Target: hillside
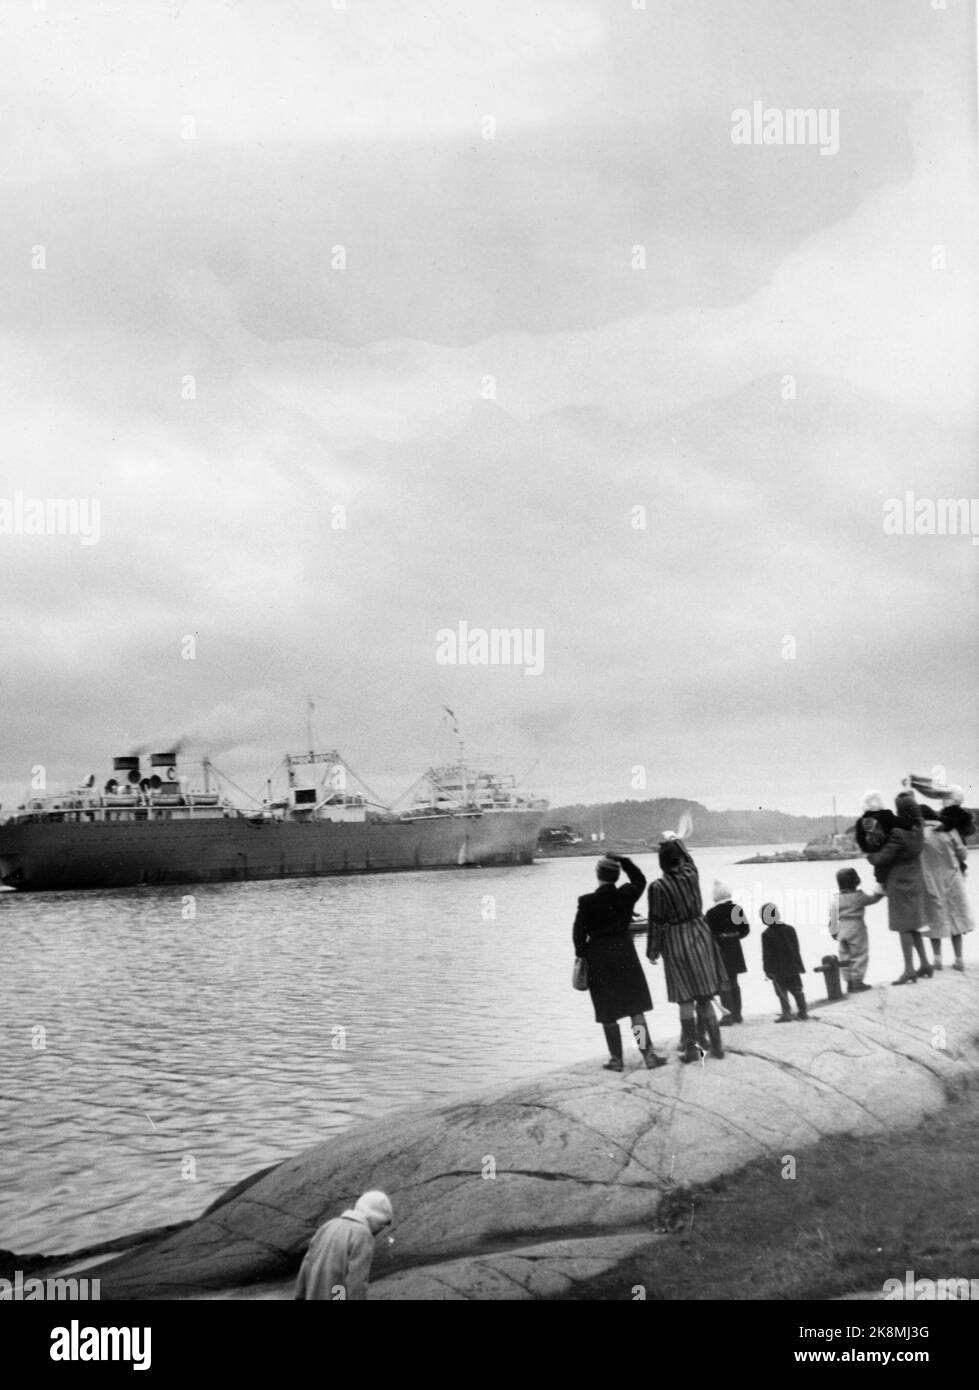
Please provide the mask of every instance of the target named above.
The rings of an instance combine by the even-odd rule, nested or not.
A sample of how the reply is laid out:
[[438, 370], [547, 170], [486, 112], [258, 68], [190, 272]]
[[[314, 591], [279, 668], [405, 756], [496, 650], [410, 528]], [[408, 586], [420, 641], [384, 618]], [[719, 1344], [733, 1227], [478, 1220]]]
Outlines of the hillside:
[[[663, 830], [676, 830], [684, 813], [690, 813], [694, 829], [687, 839], [692, 845], [800, 845], [831, 832], [834, 828], [832, 815], [817, 817], [795, 816], [769, 809], [710, 811], [698, 802], [680, 798], [643, 799], [593, 805], [571, 805], [551, 808], [545, 818], [544, 827], [568, 825], [588, 843], [591, 836], [604, 830], [606, 843], [655, 845]], [[842, 815], [838, 817], [839, 830], [845, 830], [853, 824], [854, 817]]]

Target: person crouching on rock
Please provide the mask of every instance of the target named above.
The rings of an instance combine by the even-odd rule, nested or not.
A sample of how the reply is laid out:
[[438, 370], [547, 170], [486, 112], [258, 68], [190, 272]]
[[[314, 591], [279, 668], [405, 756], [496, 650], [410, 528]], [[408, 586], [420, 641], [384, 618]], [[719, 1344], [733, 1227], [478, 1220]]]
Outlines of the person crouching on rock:
[[777, 905], [766, 902], [761, 909], [761, 919], [766, 928], [761, 938], [764, 973], [772, 982], [780, 1003], [782, 1012], [775, 1022], [787, 1022], [793, 1019], [789, 999], [790, 993], [796, 1001], [799, 1021], [808, 1021], [808, 1013], [801, 978], [805, 970], [800, 951], [797, 934], [794, 927], [782, 921]]
[[322, 1301], [366, 1300], [369, 1277], [377, 1235], [393, 1224], [391, 1201], [383, 1191], [372, 1190], [363, 1194], [352, 1208], [320, 1227], [313, 1236], [299, 1272], [293, 1300]]
[[[610, 1057], [604, 1069], [623, 1071], [623, 1053], [619, 1018], [630, 1017], [635, 1039], [647, 1068], [655, 1068], [666, 1064], [666, 1059], [656, 1053], [649, 1039], [644, 1011], [653, 1009], [647, 982], [633, 943], [630, 930], [634, 906], [646, 884], [645, 876], [631, 860], [621, 855], [606, 854], [597, 861], [596, 869], [599, 885], [596, 891], [580, 896], [572, 933], [575, 955], [587, 962], [588, 986], [597, 1022], [603, 1026]], [[628, 882], [616, 888], [620, 868], [625, 872]]]
[[718, 945], [703, 915], [698, 870], [681, 839], [674, 837], [660, 843], [658, 854], [662, 877], [650, 885], [648, 899], [647, 957], [654, 963], [662, 953], [669, 1001], [679, 1004], [683, 1045], [679, 1060], [686, 1063], [697, 1060], [708, 1040], [713, 1057], [724, 1058], [724, 1053], [719, 1026], [711, 999], [719, 993], [727, 978]]
[[862, 992], [871, 988], [864, 981], [869, 959], [867, 927], [864, 916], [865, 908], [882, 900], [885, 895], [880, 891], [868, 894], [860, 890], [860, 875], [850, 866], [838, 870], [836, 876], [839, 890], [831, 902], [829, 930], [838, 943], [841, 974], [846, 981], [848, 993]]
[[721, 988], [721, 1001], [727, 1012], [720, 1020], [721, 1027], [742, 1023], [742, 998], [737, 976], [747, 970], [740, 942], [750, 933], [750, 925], [743, 909], [732, 901], [731, 889], [716, 879], [713, 885], [714, 906], [705, 912], [705, 919], [718, 943], [728, 980]]

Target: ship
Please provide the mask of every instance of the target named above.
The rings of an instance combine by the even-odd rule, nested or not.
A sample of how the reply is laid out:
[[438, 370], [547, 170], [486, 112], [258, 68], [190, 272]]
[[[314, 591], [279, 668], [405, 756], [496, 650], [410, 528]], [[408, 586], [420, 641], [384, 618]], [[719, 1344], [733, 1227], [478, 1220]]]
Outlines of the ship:
[[356, 780], [338, 750], [290, 754], [284, 759], [288, 788], [276, 801], [270, 793], [254, 811], [241, 809], [212, 784], [213, 763], [203, 760], [203, 786], [193, 789], [173, 749], [150, 755], [147, 767], [136, 754], [114, 757], [112, 774], [100, 787], [93, 773], [82, 786], [66, 793], [31, 796], [0, 827], [0, 882], [20, 892], [213, 883], [532, 863], [546, 800], [520, 793], [513, 777], [485, 771], [464, 762], [461, 745], [457, 763], [429, 768], [407, 793], [410, 803], [400, 812], [371, 801], [354, 787]]

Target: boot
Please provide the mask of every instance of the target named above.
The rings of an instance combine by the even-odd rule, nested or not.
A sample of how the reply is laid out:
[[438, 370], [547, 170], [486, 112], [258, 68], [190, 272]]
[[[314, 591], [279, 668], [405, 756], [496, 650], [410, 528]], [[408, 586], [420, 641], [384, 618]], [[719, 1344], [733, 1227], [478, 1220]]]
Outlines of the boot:
[[722, 1043], [719, 1024], [709, 1004], [703, 1015], [703, 1026], [708, 1037], [711, 1055], [722, 1060], [725, 1054]]
[[808, 1021], [809, 1015], [808, 1016], [807, 1004], [804, 996], [800, 996], [797, 1000], [798, 1013], [797, 1017], [799, 1021]]
[[682, 1040], [684, 1044], [680, 1057], [681, 1063], [691, 1063], [700, 1059], [701, 1052], [697, 1044], [697, 1027], [695, 1019], [681, 1018]]
[[640, 1023], [633, 1022], [632, 1031], [636, 1043], [647, 1069], [653, 1069], [667, 1064], [667, 1059], [661, 1057], [656, 1053], [648, 1034], [648, 1029], [644, 1020]]
[[739, 1024], [743, 1022], [742, 1007], [742, 996], [740, 987], [735, 980], [731, 987], [732, 1015], [731, 1022]]
[[621, 1034], [617, 1023], [610, 1025], [602, 1025], [610, 1055], [609, 1059], [604, 1065], [603, 1069], [618, 1072], [623, 1071], [623, 1056]]

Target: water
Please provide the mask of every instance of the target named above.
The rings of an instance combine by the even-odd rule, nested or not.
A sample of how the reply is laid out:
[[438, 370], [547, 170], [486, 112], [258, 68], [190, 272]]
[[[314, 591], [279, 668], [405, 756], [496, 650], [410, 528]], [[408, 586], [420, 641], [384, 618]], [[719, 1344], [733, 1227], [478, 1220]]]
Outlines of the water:
[[[26, 1252], [61, 1252], [144, 1228], [195, 1216], [231, 1183], [349, 1126], [417, 1101], [443, 1101], [487, 1085], [524, 1078], [604, 1052], [587, 995], [572, 992], [570, 930], [576, 896], [595, 884], [592, 861], [569, 857], [525, 867], [212, 886], [193, 889], [196, 916], [184, 918], [189, 887], [36, 895], [0, 894], [0, 1159], [0, 1247]], [[832, 945], [823, 928], [836, 865], [812, 863], [735, 867], [753, 848], [696, 850], [706, 898], [714, 877], [723, 877], [752, 916], [752, 933], [744, 944], [749, 974], [741, 980], [746, 1012], [773, 1012], [775, 995], [761, 973], [757, 908], [772, 896], [799, 930], [810, 998], [825, 992], [813, 969]], [[900, 953], [882, 905], [871, 910], [871, 982], [892, 979], [900, 970]], [[676, 1007], [667, 1004], [661, 966], [648, 969], [655, 1008], [649, 1020], [654, 1039], [668, 1045], [678, 1034]], [[650, 855], [639, 862], [648, 873], [658, 872]], [[969, 889], [975, 913], [979, 908], [974, 876]], [[857, 864], [867, 888], [868, 866]]]

